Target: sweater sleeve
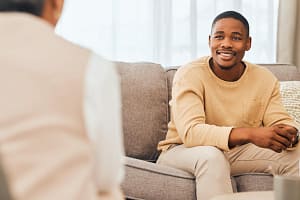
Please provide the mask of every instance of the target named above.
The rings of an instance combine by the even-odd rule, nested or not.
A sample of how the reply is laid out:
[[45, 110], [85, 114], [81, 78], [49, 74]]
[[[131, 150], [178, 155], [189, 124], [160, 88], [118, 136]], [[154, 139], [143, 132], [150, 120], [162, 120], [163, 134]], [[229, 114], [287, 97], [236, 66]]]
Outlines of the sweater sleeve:
[[229, 137], [232, 127], [224, 127], [208, 124], [206, 124], [205, 109], [205, 102], [204, 95], [205, 91], [203, 86], [199, 77], [192, 73], [185, 73], [179, 72], [174, 79], [172, 94], [172, 100], [171, 104], [172, 108], [172, 116], [178, 133], [184, 145], [188, 147], [199, 146], [214, 146], [219, 148], [223, 150], [229, 150], [228, 143]]

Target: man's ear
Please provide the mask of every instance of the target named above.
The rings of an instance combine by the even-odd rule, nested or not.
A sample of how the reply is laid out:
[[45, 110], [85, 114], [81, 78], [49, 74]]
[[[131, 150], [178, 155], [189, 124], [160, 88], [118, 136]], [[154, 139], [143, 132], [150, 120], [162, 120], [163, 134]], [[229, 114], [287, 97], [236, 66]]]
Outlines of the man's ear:
[[49, 4], [52, 8], [52, 9], [54, 16], [55, 20], [58, 21], [58, 19], [59, 19], [62, 12], [64, 1], [65, 0], [48, 0], [50, 1]]
[[252, 38], [249, 36], [247, 40], [246, 47], [246, 51], [250, 50], [251, 48]]
[[52, 7], [53, 15], [53, 16], [55, 23], [56, 24], [60, 17], [63, 9], [64, 0], [49, 0], [52, 2], [50, 2]]
[[41, 15], [42, 18], [47, 21], [54, 26], [55, 26], [60, 17], [63, 7], [64, 0], [45, 0], [44, 5], [43, 11]]
[[210, 47], [211, 41], [211, 35], [209, 35], [208, 40], [208, 44]]
[[57, 11], [61, 14], [63, 9], [64, 1], [65, 0], [53, 0]]
[[64, 1], [62, 0], [50, 0], [51, 6], [54, 8], [52, 9], [57, 9], [61, 10], [63, 6]]

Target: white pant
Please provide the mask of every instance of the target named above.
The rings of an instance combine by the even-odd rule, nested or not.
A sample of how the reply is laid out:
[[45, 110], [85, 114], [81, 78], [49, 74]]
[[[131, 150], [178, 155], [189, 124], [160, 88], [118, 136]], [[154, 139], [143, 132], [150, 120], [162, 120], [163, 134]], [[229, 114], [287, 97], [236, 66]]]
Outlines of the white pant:
[[227, 152], [224, 152], [215, 147], [209, 146], [200, 146], [187, 148], [182, 145], [178, 145], [170, 148], [166, 151], [161, 153], [157, 162], [158, 164], [165, 165], [180, 169], [194, 174], [196, 178], [196, 182], [197, 200], [207, 200], [217, 195], [222, 194], [231, 193], [233, 192], [231, 182], [230, 175], [253, 172], [274, 174], [299, 176], [299, 167], [300, 149], [299, 145], [294, 151], [285, 151], [281, 153], [277, 153], [271, 150], [258, 147], [252, 144], [247, 144], [235, 148]]

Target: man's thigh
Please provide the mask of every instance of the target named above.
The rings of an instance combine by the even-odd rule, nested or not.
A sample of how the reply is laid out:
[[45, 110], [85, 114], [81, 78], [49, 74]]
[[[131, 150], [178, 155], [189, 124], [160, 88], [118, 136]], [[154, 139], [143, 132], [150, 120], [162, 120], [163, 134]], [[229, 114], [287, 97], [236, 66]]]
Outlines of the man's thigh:
[[183, 145], [176, 145], [170, 149], [165, 152], [162, 152], [157, 162], [159, 164], [165, 165], [180, 169], [194, 174], [196, 167], [202, 166], [203, 171], [204, 170], [212, 166], [209, 165], [219, 165], [217, 164], [223, 165], [223, 168], [225, 168], [224, 164], [230, 166], [223, 152], [215, 147], [209, 146], [200, 146], [192, 147], [188, 148]]
[[269, 149], [257, 147], [256, 145], [252, 144], [247, 144], [235, 148], [225, 153], [230, 163], [231, 167], [231, 173], [232, 175], [245, 173], [249, 173], [253, 172], [260, 173], [280, 174], [289, 175], [299, 175], [299, 165], [300, 149], [299, 145], [293, 150], [286, 150], [280, 153], [277, 153]]

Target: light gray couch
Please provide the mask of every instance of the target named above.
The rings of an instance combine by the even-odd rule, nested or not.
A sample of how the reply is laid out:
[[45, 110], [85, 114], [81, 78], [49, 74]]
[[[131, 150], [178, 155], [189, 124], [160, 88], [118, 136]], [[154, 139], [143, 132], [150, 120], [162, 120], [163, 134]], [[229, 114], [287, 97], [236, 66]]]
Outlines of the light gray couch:
[[[123, 191], [128, 199], [167, 200], [189, 200], [196, 199], [195, 192], [195, 183], [193, 175], [184, 171], [168, 167], [154, 164], [159, 155], [159, 153], [156, 149], [157, 144], [160, 140], [164, 139], [167, 131], [167, 125], [170, 117], [168, 103], [171, 97], [172, 80], [177, 67], [172, 67], [165, 70], [160, 64], [146, 63], [128, 63], [116, 62], [121, 79], [123, 121], [124, 139], [126, 155], [125, 162], [126, 172], [125, 179], [122, 185]], [[272, 190], [273, 186], [273, 177], [266, 174], [242, 174], [232, 177], [232, 184], [235, 192], [248, 191]], [[293, 80], [300, 80], [300, 75], [295, 66], [287, 65], [263, 65], [272, 71], [279, 79], [284, 81]]]

